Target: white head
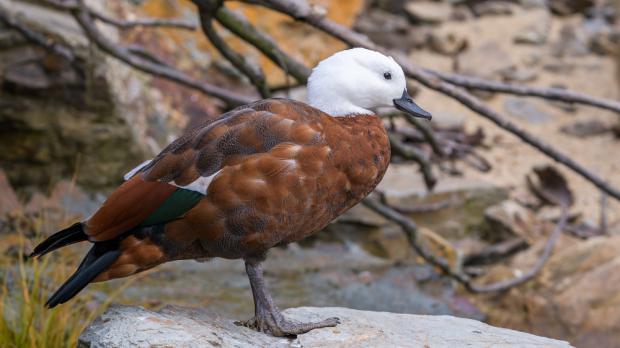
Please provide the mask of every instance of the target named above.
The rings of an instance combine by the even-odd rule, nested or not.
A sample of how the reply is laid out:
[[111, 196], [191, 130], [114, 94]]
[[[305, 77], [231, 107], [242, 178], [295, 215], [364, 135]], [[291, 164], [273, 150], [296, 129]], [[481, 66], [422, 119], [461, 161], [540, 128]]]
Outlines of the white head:
[[308, 80], [308, 98], [309, 104], [332, 116], [343, 116], [355, 114], [374, 114], [373, 110], [379, 107], [393, 106], [417, 116], [430, 119], [430, 115], [413, 103], [406, 90], [406, 80], [403, 70], [393, 59], [378, 52], [362, 48], [354, 48], [338, 52], [322, 61], [314, 69]]

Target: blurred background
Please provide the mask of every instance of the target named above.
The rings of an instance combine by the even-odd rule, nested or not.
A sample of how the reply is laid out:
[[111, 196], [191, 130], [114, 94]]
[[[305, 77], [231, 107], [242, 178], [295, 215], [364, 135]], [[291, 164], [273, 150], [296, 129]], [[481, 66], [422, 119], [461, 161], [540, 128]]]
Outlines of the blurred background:
[[[0, 347], [73, 347], [82, 329], [112, 302], [159, 308], [166, 304], [209, 308], [231, 318], [243, 319], [253, 314], [252, 298], [242, 261], [174, 262], [129, 279], [91, 285], [77, 298], [55, 310], [43, 310], [45, 300], [75, 268], [87, 246], [75, 246], [35, 261], [25, 257], [43, 237], [92, 213], [132, 167], [153, 156], [182, 133], [240, 103], [186, 82], [205, 82], [249, 101], [272, 95], [304, 100], [308, 67], [348, 45], [313, 26], [291, 18], [285, 10], [230, 0], [202, 18], [213, 22], [216, 35], [261, 78], [252, 79], [204, 34], [195, 3], [183, 0], [138, 0], [88, 1], [95, 35], [75, 20], [76, 9], [71, 1], [0, 0], [0, 265]], [[425, 314], [448, 314], [569, 341], [576, 346], [614, 347], [620, 340], [620, 203], [584, 178], [457, 101], [412, 79], [409, 86], [417, 103], [435, 116], [430, 124], [415, 122], [389, 110], [382, 115], [392, 135], [393, 162], [378, 190], [383, 204], [416, 223], [418, 237], [412, 242], [397, 223], [362, 205], [356, 207], [309, 240], [273, 250], [266, 264], [268, 280], [279, 306], [343, 306], [357, 309]], [[620, 0], [354, 0], [346, 1], [314, 0], [311, 9], [319, 17], [363, 35], [392, 54], [421, 68], [506, 83], [574, 91], [608, 100], [611, 106], [602, 108], [558, 100], [527, 97], [480, 88], [471, 89], [472, 96], [532, 136], [558, 150], [615, 188], [620, 184]], [[521, 277], [536, 265], [556, 226], [560, 227], [553, 253], [533, 280], [480, 294], [455, 280], [456, 273], [480, 285]], [[240, 19], [278, 48], [271, 57], [247, 42]], [[454, 274], [450, 276], [414, 252], [413, 243], [442, 258]], [[177, 25], [168, 25], [134, 24], [144, 18], [173, 19]], [[166, 78], [166, 68], [182, 73], [181, 84]], [[118, 60], [124, 53], [141, 61], [132, 66]], [[145, 63], [158, 67], [155, 74], [144, 72]], [[106, 50], [98, 35], [114, 46]]]

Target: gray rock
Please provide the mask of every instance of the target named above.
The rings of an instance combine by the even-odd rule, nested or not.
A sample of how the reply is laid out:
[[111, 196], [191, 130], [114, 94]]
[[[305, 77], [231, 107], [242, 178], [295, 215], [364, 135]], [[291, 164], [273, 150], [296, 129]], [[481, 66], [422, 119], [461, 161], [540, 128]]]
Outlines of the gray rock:
[[514, 5], [507, 2], [493, 1], [485, 1], [474, 4], [473, 9], [475, 13], [479, 16], [505, 16], [513, 14], [513, 7]]
[[518, 98], [510, 97], [505, 100], [504, 104], [504, 108], [510, 115], [515, 117], [526, 121], [533, 124], [541, 124], [549, 122], [552, 120], [552, 116], [547, 113], [543, 111], [536, 105], [532, 102]]
[[214, 313], [202, 310], [168, 306], [156, 313], [139, 307], [113, 306], [83, 332], [79, 340], [78, 347], [236, 347], [405, 347], [523, 347], [572, 347], [567, 342], [550, 339], [516, 331], [491, 326], [475, 320], [444, 316], [429, 316], [362, 311], [343, 308], [318, 308], [306, 307], [289, 309], [284, 312], [287, 317], [300, 321], [313, 321], [333, 316], [341, 318], [341, 324], [334, 328], [319, 329], [295, 338], [277, 338], [235, 325], [232, 319], [224, 318]]
[[443, 55], [453, 56], [461, 52], [467, 48], [468, 44], [467, 38], [459, 35], [455, 32], [451, 32], [443, 34], [439, 34], [434, 32], [431, 32], [428, 38], [428, 45], [431, 50], [436, 53]]
[[611, 131], [611, 127], [604, 123], [598, 120], [589, 120], [587, 121], [580, 121], [572, 123], [562, 126], [560, 130], [564, 133], [578, 138], [594, 136], [606, 133]]
[[458, 56], [456, 63], [458, 72], [469, 75], [485, 78], [496, 78], [504, 71], [515, 68], [515, 64], [512, 55], [507, 52], [494, 42], [489, 42], [480, 46], [468, 50]]
[[590, 53], [590, 42], [592, 35], [592, 33], [581, 26], [577, 26], [566, 24], [560, 31], [559, 39], [554, 44], [552, 48], [553, 54], [558, 57], [568, 57], [583, 56]]
[[547, 30], [538, 24], [537, 26], [528, 27], [516, 34], [514, 38], [514, 42], [518, 44], [523, 44], [534, 45], [539, 46], [545, 44], [547, 42], [548, 34]]
[[431, 24], [438, 24], [450, 20], [452, 17], [452, 5], [445, 2], [427, 2], [411, 1], [405, 5], [405, 11], [414, 21]]

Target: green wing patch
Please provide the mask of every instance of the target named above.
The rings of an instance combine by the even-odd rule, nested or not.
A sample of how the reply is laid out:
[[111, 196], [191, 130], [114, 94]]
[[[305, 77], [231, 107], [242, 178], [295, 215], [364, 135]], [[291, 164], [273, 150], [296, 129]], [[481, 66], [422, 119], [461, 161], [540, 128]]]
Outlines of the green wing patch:
[[179, 188], [154, 211], [140, 224], [141, 227], [159, 224], [180, 217], [197, 204], [205, 195], [195, 191]]

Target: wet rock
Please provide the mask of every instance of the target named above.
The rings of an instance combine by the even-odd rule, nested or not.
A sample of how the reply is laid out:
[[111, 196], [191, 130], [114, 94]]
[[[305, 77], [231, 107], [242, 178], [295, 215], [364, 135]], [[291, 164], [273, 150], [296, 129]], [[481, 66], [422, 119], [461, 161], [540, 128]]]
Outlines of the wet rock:
[[428, 316], [360, 311], [343, 308], [317, 308], [307, 307], [287, 309], [284, 313], [286, 317], [299, 321], [314, 321], [333, 316], [340, 317], [341, 323], [337, 327], [315, 330], [293, 338], [277, 338], [236, 325], [231, 320], [207, 311], [169, 306], [156, 313], [139, 307], [113, 306], [83, 332], [79, 339], [78, 347], [149, 347], [156, 346], [249, 347], [374, 347], [383, 346], [416, 347], [492, 346], [503, 347], [570, 347], [569, 343], [515, 331], [493, 327], [477, 321], [447, 316]]
[[511, 55], [502, 48], [496, 42], [489, 42], [478, 47], [472, 48], [459, 55], [456, 61], [457, 71], [464, 74], [485, 78], [495, 78], [504, 71], [514, 68], [515, 64]]
[[452, 5], [446, 2], [432, 2], [410, 1], [404, 7], [406, 12], [413, 21], [421, 23], [432, 24], [438, 24], [450, 20], [452, 16]]
[[511, 97], [507, 97], [504, 102], [504, 109], [512, 116], [526, 121], [533, 124], [543, 124], [552, 121], [552, 116], [545, 112], [540, 109], [537, 105], [530, 101], [521, 98]]
[[[484, 299], [484, 303], [476, 302], [484, 307], [489, 315], [489, 322], [494, 325], [521, 329], [564, 339], [579, 347], [615, 347], [620, 340], [620, 300], [617, 295], [620, 291], [620, 257], [617, 251], [620, 246], [620, 235], [593, 237], [583, 242], [573, 237], [563, 236], [559, 239], [553, 255], [537, 277], [531, 282], [505, 293], [504, 296]], [[545, 242], [543, 238], [533, 247], [515, 257], [509, 268], [498, 267], [485, 277], [499, 279], [512, 276], [515, 270], [524, 270], [529, 268], [536, 260]]]
[[586, 137], [599, 135], [610, 131], [611, 127], [600, 121], [596, 120], [591, 120], [589, 121], [577, 122], [562, 126], [560, 130], [564, 133], [572, 136], [579, 137]]

